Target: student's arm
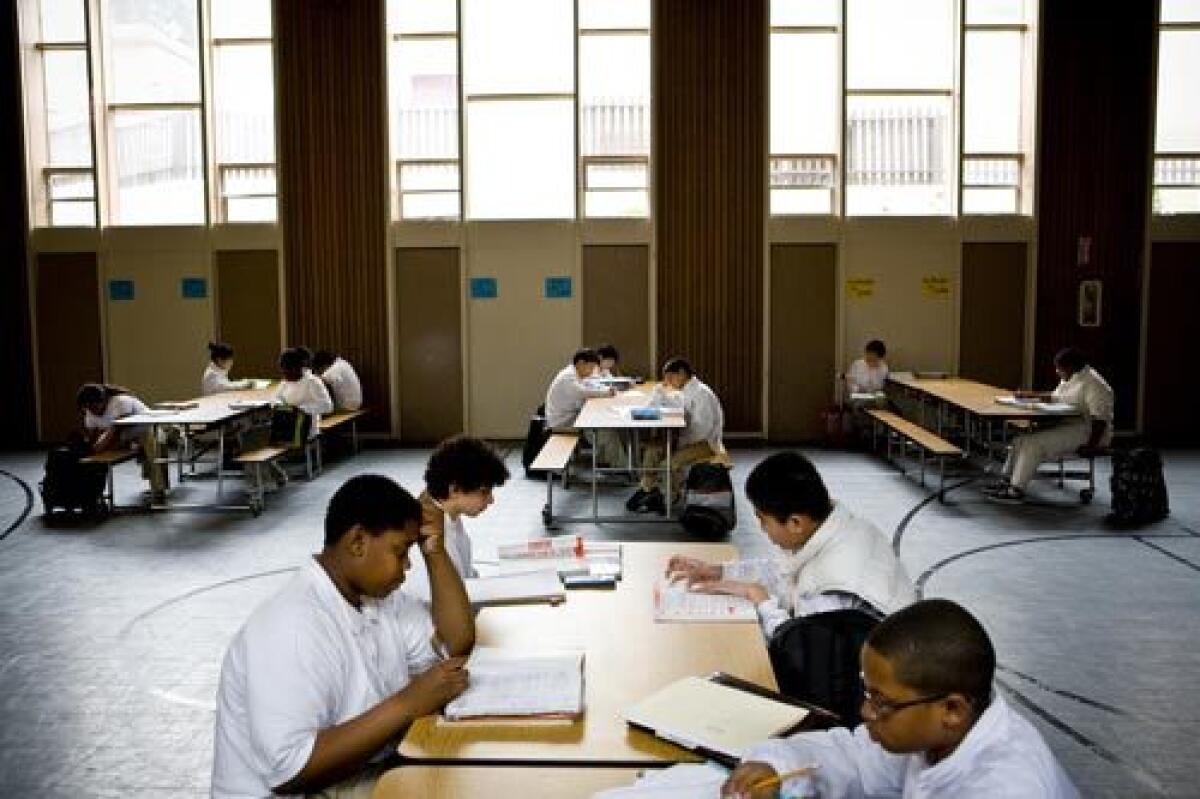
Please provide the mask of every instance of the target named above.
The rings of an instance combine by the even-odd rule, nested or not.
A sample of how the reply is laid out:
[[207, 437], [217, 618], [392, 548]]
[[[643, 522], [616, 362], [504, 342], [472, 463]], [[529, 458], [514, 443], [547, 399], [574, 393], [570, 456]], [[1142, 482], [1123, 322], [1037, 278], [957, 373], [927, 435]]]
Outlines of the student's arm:
[[429, 576], [431, 597], [431, 612], [437, 637], [452, 656], [465, 655], [473, 648], [475, 639], [474, 617], [462, 578], [450, 558], [441, 539], [427, 547], [426, 542], [433, 539], [423, 539], [422, 550]]
[[1111, 390], [1093, 381], [1088, 381], [1084, 388], [1083, 399], [1086, 411], [1091, 420], [1091, 429], [1087, 443], [1080, 448], [1081, 452], [1086, 453], [1092, 452], [1099, 448], [1102, 442], [1110, 424], [1107, 420], [1113, 416], [1113, 399]]
[[98, 453], [107, 451], [115, 448], [119, 439], [116, 426], [94, 432], [98, 433], [93, 440], [92, 445], [94, 452]]
[[272, 789], [277, 794], [302, 794], [319, 790], [354, 774], [403, 730], [418, 718], [436, 711], [465, 690], [468, 676], [464, 668], [465, 658], [452, 658], [439, 662], [412, 680], [407, 687], [355, 718], [318, 732], [311, 752], [303, 768], [292, 779]]
[[724, 796], [749, 795], [745, 790], [764, 775], [763, 765], [778, 774], [815, 765], [812, 781], [818, 795], [849, 798], [874, 797], [898, 797], [902, 796], [907, 757], [889, 754], [869, 738], [865, 725], [852, 732], [844, 728], [837, 728], [826, 732], [802, 733], [791, 738], [771, 740], [751, 748], [722, 791]]
[[722, 576], [722, 567], [718, 564], [711, 564], [698, 559], [680, 555], [673, 555], [668, 562], [665, 574], [671, 580], [677, 580], [686, 579], [690, 582], [719, 580]]

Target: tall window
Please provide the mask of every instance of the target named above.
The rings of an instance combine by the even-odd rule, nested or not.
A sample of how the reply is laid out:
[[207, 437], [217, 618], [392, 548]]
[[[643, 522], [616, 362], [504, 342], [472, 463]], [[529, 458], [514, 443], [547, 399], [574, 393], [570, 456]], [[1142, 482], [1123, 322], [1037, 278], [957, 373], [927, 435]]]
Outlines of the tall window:
[[389, 52], [389, 84], [392, 121], [391, 136], [395, 216], [405, 219], [459, 219], [461, 215], [461, 166], [460, 162], [458, 9], [456, 0], [389, 0], [388, 17], [391, 40]]
[[962, 214], [1031, 213], [1031, 198], [1021, 188], [1032, 184], [1032, 172], [1026, 156], [1033, 138], [1032, 111], [1026, 106], [1032, 96], [1034, 43], [1028, 33], [1028, 22], [1022, 0], [965, 0], [962, 189]]
[[770, 213], [775, 214], [832, 214], [837, 212], [837, 165], [841, 119], [841, 4], [840, 0], [773, 0], [770, 9]]
[[576, 32], [574, 3], [558, 0], [462, 0], [465, 119], [467, 217], [473, 219], [567, 219], [575, 217], [575, 46]]
[[[86, 12], [83, 0], [44, 0], [40, 4], [24, 8], [23, 24], [33, 45], [27, 66], [29, 101], [27, 145], [31, 169], [31, 192], [37, 201], [33, 208], [35, 224], [55, 226], [94, 226], [96, 222], [96, 186], [90, 118], [90, 90]], [[31, 113], [40, 105], [43, 113]]]
[[199, 13], [196, 0], [110, 0], [100, 4], [104, 34], [105, 94], [108, 114], [107, 131], [110, 171], [108, 193], [113, 225], [200, 224], [206, 221], [201, 116]]
[[1160, 21], [1157, 108], [1153, 201], [1153, 209], [1156, 214], [1200, 213], [1200, 93], [1197, 88], [1200, 77], [1200, 0], [1162, 0]]
[[647, 217], [649, 202], [650, 109], [650, 0], [579, 0], [578, 12], [579, 110], [579, 175], [584, 217]]
[[224, 222], [271, 222], [277, 219], [271, 0], [209, 0], [212, 56], [212, 125], [216, 166], [215, 179], [218, 219]]

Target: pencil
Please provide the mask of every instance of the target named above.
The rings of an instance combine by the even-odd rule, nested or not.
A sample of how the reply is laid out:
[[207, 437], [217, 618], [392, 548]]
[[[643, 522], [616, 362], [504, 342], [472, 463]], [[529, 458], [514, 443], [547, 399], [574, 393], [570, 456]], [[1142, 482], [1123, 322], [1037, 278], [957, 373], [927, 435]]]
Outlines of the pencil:
[[766, 778], [749, 787], [753, 791], [782, 784], [784, 782], [795, 777], [808, 775], [817, 769], [818, 765], [811, 765], [785, 772], [771, 777]]

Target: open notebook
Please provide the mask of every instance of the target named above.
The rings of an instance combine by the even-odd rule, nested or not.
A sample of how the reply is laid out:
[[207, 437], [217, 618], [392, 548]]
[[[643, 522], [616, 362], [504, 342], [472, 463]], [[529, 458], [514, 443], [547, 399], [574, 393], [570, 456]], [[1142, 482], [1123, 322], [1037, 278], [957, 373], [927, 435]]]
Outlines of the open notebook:
[[511, 604], [530, 604], [546, 602], [553, 604], [566, 600], [566, 593], [557, 571], [549, 569], [508, 575], [503, 575], [468, 578], [464, 581], [469, 600], [474, 605], [482, 607]]
[[685, 581], [672, 582], [664, 579], [655, 584], [654, 593], [655, 620], [659, 622], [758, 622], [755, 605], [747, 599], [726, 595], [697, 593], [689, 590]]
[[728, 778], [730, 772], [721, 766], [711, 763], [698, 764], [679, 764], [663, 769], [647, 769], [629, 786], [608, 789], [594, 794], [592, 799], [719, 799], [721, 787]]
[[533, 653], [489, 647], [476, 647], [465, 666], [469, 672], [469, 683], [465, 692], [445, 706], [444, 717], [451, 721], [468, 719], [533, 717], [552, 718], [580, 718], [584, 705], [583, 653], [579, 651]]

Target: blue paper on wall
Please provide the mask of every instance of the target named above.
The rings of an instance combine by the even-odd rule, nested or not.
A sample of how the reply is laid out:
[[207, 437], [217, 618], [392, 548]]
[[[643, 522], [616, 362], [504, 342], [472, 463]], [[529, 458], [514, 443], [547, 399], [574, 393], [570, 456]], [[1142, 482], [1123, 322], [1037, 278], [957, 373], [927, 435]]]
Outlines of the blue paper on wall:
[[130, 301], [134, 299], [135, 295], [134, 281], [127, 279], [114, 279], [109, 281], [109, 296], [111, 301]]
[[181, 294], [184, 299], [203, 299], [207, 297], [207, 282], [205, 278], [195, 277], [186, 277], [181, 279]]
[[470, 297], [473, 299], [492, 299], [498, 297], [498, 282], [496, 278], [492, 277], [475, 277], [470, 279]]
[[559, 298], [570, 298], [572, 295], [572, 279], [568, 276], [556, 276], [545, 278], [545, 284], [544, 293], [546, 298], [558, 299]]

